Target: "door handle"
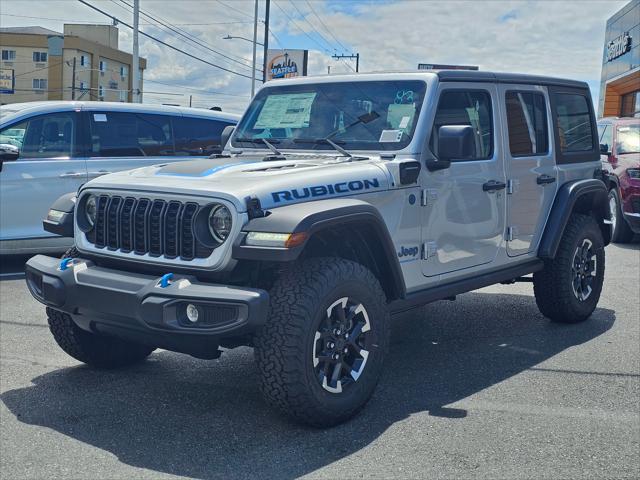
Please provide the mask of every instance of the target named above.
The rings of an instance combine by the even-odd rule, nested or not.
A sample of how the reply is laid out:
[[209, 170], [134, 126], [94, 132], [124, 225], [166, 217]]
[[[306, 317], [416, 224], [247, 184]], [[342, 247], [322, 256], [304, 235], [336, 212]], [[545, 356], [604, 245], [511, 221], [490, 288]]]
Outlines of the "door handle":
[[540, 185], [544, 185], [554, 183], [556, 180], [556, 178], [552, 176], [544, 174], [543, 174], [537, 177], [537, 184]]
[[65, 172], [67, 173], [60, 174], [59, 177], [62, 178], [84, 178], [85, 176], [85, 174], [80, 172]]
[[104, 170], [100, 170], [102, 171], [96, 171], [88, 172], [88, 177], [91, 178], [92, 178], [108, 174], [112, 173], [112, 172]]
[[506, 188], [506, 183], [498, 181], [492, 180], [489, 181], [483, 184], [483, 191], [488, 192], [492, 192], [504, 189]]

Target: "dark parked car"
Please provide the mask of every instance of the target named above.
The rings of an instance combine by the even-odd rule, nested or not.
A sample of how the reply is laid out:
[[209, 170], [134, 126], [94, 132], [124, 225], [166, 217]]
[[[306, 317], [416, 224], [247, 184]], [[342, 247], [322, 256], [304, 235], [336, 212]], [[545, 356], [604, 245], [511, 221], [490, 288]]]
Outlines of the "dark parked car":
[[609, 173], [609, 203], [611, 211], [612, 227], [612, 241], [622, 243], [631, 241], [635, 234], [640, 234], [640, 118], [604, 118], [598, 122], [600, 140], [601, 158], [604, 170]]

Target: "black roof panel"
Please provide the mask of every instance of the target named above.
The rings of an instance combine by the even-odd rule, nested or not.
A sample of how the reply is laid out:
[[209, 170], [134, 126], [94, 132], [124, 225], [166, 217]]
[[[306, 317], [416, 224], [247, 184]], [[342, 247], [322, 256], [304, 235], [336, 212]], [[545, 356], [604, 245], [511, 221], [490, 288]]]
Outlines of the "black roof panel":
[[586, 82], [550, 77], [533, 75], [510, 73], [499, 73], [484, 71], [456, 70], [435, 70], [434, 73], [436, 73], [441, 81], [491, 82], [502, 83], [549, 85], [588, 89], [588, 85]]

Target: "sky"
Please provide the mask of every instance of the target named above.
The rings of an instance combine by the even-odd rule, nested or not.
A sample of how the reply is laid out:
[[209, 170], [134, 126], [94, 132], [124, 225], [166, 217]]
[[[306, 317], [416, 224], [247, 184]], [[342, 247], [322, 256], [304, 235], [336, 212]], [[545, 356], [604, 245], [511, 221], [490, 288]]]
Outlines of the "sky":
[[[598, 97], [606, 20], [626, 4], [628, 0], [465, 1], [459, 0], [271, 0], [269, 47], [274, 48], [300, 48], [309, 50], [309, 75], [326, 74], [330, 65], [332, 74], [353, 72], [354, 60], [334, 60], [331, 55], [360, 53], [360, 72], [388, 70], [414, 70], [418, 63], [469, 64], [487, 70], [537, 74], [571, 78], [589, 82], [595, 103]], [[252, 42], [240, 39], [223, 40], [228, 35], [252, 38], [254, 0], [140, 0], [140, 30], [202, 59], [232, 71], [225, 71], [181, 54], [145, 37], [140, 36], [140, 55], [146, 58], [148, 67], [144, 74], [144, 102], [188, 105], [191, 100], [196, 107], [220, 106], [224, 111], [241, 113], [250, 99]], [[61, 32], [65, 23], [111, 23], [111, 19], [74, 0], [0, 0], [0, 27], [37, 25]], [[87, 0], [122, 22], [132, 24], [132, 0]], [[132, 52], [132, 31], [119, 23], [119, 46], [121, 50]], [[264, 0], [259, 0], [258, 42], [264, 42]], [[261, 70], [262, 52], [258, 47], [258, 65]], [[157, 20], [169, 25], [171, 29], [157, 24]]]

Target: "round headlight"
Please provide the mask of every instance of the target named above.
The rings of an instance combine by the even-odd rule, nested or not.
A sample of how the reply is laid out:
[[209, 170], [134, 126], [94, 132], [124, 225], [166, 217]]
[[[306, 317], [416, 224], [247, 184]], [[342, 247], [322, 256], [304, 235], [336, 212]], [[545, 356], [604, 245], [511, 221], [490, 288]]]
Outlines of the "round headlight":
[[215, 205], [211, 210], [208, 221], [209, 221], [209, 229], [215, 240], [221, 243], [225, 241], [231, 232], [232, 224], [232, 217], [231, 213], [227, 207], [223, 205]]
[[93, 227], [95, 222], [97, 209], [96, 204], [96, 197], [92, 194], [85, 203], [85, 209], [84, 207], [85, 215], [86, 219], [90, 226]]

